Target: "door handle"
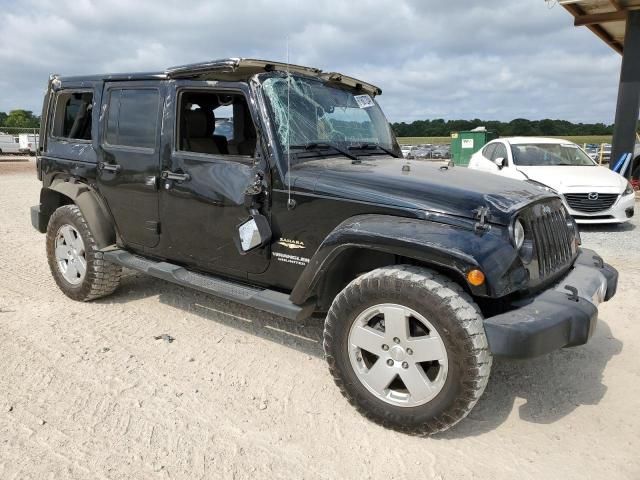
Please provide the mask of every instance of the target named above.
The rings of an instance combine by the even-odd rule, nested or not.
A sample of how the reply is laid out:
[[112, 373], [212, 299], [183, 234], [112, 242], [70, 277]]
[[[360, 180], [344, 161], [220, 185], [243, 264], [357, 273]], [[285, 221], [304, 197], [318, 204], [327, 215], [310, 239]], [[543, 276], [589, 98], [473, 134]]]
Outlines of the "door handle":
[[102, 162], [98, 165], [101, 170], [105, 170], [110, 172], [117, 173], [120, 171], [121, 167], [120, 165], [114, 164], [110, 164]]
[[189, 174], [185, 173], [176, 173], [168, 171], [164, 171], [161, 173], [161, 177], [166, 180], [171, 180], [175, 181], [184, 182], [189, 181], [191, 178]]

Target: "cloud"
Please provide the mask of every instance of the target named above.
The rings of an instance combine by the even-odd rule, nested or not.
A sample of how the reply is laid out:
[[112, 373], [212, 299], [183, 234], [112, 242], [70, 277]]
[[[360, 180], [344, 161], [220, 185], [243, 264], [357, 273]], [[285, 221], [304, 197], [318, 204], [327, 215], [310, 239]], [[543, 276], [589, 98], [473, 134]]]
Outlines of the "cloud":
[[391, 121], [408, 121], [424, 118], [477, 118], [507, 120], [514, 118], [558, 118], [587, 122], [612, 122], [614, 116], [620, 57], [588, 31], [573, 27], [570, 15], [560, 7], [549, 9], [542, 0], [469, 0], [452, 2], [417, 0], [316, 0], [308, 3], [295, 0], [173, 1], [29, 0], [5, 3], [0, 11], [1, 38], [0, 43], [0, 112], [22, 107], [38, 112], [49, 73], [66, 74], [160, 70], [168, 66], [231, 56], [241, 56], [284, 60], [288, 36], [292, 61], [360, 77], [384, 89], [380, 101]]

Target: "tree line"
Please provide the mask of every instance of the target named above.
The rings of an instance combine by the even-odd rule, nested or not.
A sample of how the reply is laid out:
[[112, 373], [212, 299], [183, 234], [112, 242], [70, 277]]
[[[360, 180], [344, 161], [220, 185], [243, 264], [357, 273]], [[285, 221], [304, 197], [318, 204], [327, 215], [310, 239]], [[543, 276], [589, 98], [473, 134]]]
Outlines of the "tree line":
[[13, 110], [8, 113], [4, 112], [0, 112], [0, 127], [30, 128], [39, 128], [40, 122], [40, 117], [33, 114], [33, 112], [27, 110], [19, 109], [17, 110]]
[[545, 119], [541, 120], [531, 120], [518, 118], [507, 122], [482, 120], [478, 119], [468, 120], [446, 120], [442, 119], [418, 120], [408, 123], [403, 122], [391, 124], [394, 133], [399, 137], [443, 137], [448, 136], [453, 132], [471, 130], [479, 126], [484, 126], [490, 131], [495, 132], [501, 136], [555, 136], [612, 135], [614, 126], [601, 123], [574, 123], [564, 120]]
[[[442, 119], [422, 120], [417, 120], [410, 123], [400, 122], [391, 124], [394, 133], [399, 137], [443, 137], [450, 136], [451, 132], [470, 130], [479, 126], [484, 126], [490, 131], [495, 132], [501, 136], [554, 136], [609, 135], [613, 134], [613, 126], [602, 123], [574, 123], [564, 120], [545, 119], [541, 120], [531, 120], [519, 118], [509, 122], [478, 120], [446, 120]], [[40, 117], [28, 110], [19, 109], [8, 112], [0, 112], [0, 127], [33, 128], [38, 128], [40, 123]]]

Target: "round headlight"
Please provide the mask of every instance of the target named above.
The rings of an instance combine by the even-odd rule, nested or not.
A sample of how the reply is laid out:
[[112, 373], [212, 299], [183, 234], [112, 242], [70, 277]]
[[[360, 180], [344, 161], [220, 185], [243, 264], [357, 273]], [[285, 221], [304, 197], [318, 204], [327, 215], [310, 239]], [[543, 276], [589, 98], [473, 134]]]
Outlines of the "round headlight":
[[567, 225], [569, 229], [573, 230], [574, 234], [575, 242], [576, 240], [577, 245], [581, 245], [581, 237], [580, 235], [578, 226], [576, 221], [569, 215], [566, 216]]
[[520, 220], [516, 220], [514, 224], [513, 234], [513, 238], [516, 249], [520, 250], [524, 242], [525, 237], [525, 233], [524, 228]]

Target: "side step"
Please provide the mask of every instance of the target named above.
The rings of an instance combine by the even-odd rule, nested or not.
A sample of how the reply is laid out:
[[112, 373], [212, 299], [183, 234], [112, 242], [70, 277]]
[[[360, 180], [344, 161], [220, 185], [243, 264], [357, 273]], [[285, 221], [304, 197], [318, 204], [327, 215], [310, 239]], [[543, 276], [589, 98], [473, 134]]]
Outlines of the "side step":
[[248, 306], [294, 320], [301, 320], [311, 315], [313, 308], [313, 304], [301, 306], [296, 305], [291, 302], [288, 295], [276, 291], [248, 286], [209, 275], [192, 272], [180, 266], [165, 262], [160, 262], [141, 257], [121, 249], [104, 249], [103, 254], [105, 260], [149, 275], [158, 278]]

